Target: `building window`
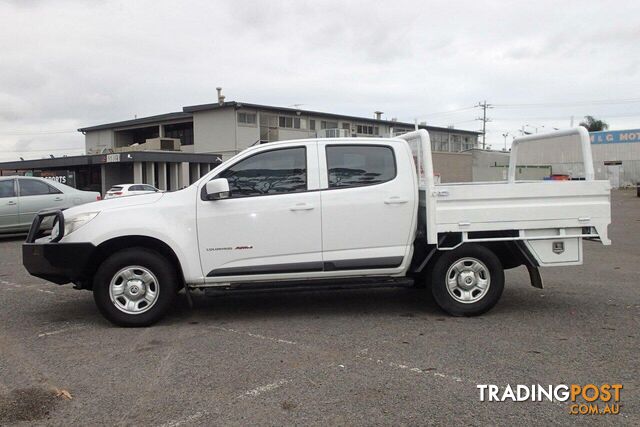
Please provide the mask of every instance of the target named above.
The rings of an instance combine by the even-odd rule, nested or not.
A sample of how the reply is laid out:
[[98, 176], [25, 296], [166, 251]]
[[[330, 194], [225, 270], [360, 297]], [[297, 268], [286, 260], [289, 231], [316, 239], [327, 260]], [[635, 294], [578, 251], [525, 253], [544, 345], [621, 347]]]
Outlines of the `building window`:
[[355, 187], [378, 184], [392, 180], [396, 175], [395, 157], [391, 148], [386, 146], [356, 145], [341, 145], [337, 146], [326, 146], [329, 188]]
[[434, 146], [434, 151], [438, 151], [447, 152], [449, 151], [449, 134], [441, 132], [433, 132], [429, 135], [433, 138]]
[[279, 116], [279, 127], [282, 128], [302, 129], [306, 128], [306, 120], [299, 117]]
[[357, 132], [358, 134], [371, 135], [379, 135], [379, 127], [375, 126], [365, 125], [357, 125]]
[[237, 119], [239, 124], [250, 125], [256, 125], [257, 121], [257, 117], [256, 113], [238, 112], [237, 115]]
[[181, 145], [194, 145], [194, 138], [193, 125], [192, 121], [187, 123], [180, 123], [176, 124], [164, 125], [164, 137], [169, 138], [174, 138], [180, 140]]
[[337, 129], [338, 127], [338, 122], [336, 121], [327, 121], [323, 120], [322, 122], [321, 120], [321, 129]]
[[312, 119], [310, 120], [309, 121], [309, 129], [312, 130], [316, 130], [316, 121]]
[[251, 197], [272, 194], [283, 194], [307, 191], [306, 151], [305, 146], [287, 149], [281, 149], [258, 153], [235, 164], [219, 174], [218, 177], [227, 179], [229, 184], [231, 198]]
[[451, 135], [451, 147], [450, 151], [455, 152], [459, 152], [464, 150], [461, 139], [460, 135], [454, 135]]

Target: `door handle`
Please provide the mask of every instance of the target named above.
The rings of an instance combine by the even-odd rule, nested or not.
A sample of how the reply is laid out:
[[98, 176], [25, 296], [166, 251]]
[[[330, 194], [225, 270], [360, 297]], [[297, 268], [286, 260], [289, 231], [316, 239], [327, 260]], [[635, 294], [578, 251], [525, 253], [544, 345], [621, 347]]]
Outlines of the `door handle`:
[[10, 201], [6, 204], [9, 205], [16, 205], [16, 202], [12, 201]]
[[401, 198], [396, 196], [388, 198], [383, 202], [386, 204], [403, 204], [408, 203], [409, 200], [405, 198]]
[[289, 208], [292, 211], [301, 211], [310, 210], [314, 209], [314, 206], [306, 203], [299, 203]]
[[61, 201], [64, 200], [60, 197], [57, 197], [53, 200], [56, 201]]

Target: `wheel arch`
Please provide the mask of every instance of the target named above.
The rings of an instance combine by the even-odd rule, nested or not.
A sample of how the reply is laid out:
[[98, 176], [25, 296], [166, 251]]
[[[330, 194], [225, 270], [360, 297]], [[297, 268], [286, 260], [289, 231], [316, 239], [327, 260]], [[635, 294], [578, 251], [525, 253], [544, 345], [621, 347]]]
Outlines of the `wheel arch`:
[[490, 250], [499, 258], [504, 270], [512, 269], [525, 264], [521, 250], [518, 247], [514, 241], [503, 241], [501, 242], [478, 242], [477, 244]]
[[185, 282], [183, 270], [177, 255], [169, 245], [161, 240], [156, 238], [142, 235], [118, 236], [107, 240], [99, 244], [92, 255], [85, 269], [83, 276], [89, 279], [80, 284], [83, 289], [92, 289], [92, 278], [95, 273], [102, 262], [114, 253], [124, 249], [139, 247], [149, 249], [158, 253], [164, 257], [172, 264], [183, 283]]
[[[515, 268], [522, 265], [527, 265], [521, 250], [514, 241], [500, 241], [498, 242], [471, 242], [463, 243], [463, 245], [475, 245], [484, 247], [489, 250], [497, 256], [505, 270]], [[418, 276], [427, 272], [429, 268], [434, 265], [437, 261], [448, 250], [437, 249], [434, 247], [432, 251], [424, 251], [418, 259], [414, 260], [410, 270], [410, 274]]]

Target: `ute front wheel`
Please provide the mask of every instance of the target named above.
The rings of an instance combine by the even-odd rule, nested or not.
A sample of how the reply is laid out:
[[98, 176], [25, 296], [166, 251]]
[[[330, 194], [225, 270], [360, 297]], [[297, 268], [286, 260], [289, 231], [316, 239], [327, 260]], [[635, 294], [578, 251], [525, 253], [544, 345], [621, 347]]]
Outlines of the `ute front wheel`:
[[178, 280], [176, 272], [165, 258], [154, 251], [144, 248], [132, 248], [119, 251], [107, 258], [99, 267], [94, 277], [93, 293], [95, 301], [101, 313], [114, 324], [121, 326], [148, 326], [158, 321], [165, 315], [174, 299], [178, 288]]

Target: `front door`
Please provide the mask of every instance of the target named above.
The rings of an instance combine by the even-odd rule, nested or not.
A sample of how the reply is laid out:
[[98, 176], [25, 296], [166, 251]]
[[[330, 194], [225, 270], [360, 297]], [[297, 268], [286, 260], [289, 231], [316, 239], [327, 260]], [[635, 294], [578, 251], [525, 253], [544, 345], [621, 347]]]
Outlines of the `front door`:
[[222, 282], [246, 279], [248, 275], [257, 280], [262, 276], [272, 274], [302, 274], [322, 270], [321, 225], [320, 194], [318, 188], [317, 148], [315, 142], [308, 142], [285, 148], [269, 148], [265, 146], [254, 153], [249, 153], [243, 158], [216, 174], [213, 178], [227, 178], [230, 189], [230, 197], [222, 200], [203, 200], [201, 185], [197, 206], [198, 241], [203, 273], [208, 282]]
[[15, 186], [15, 179], [5, 179], [0, 181], [0, 232], [10, 231], [14, 231], [18, 225], [19, 221], [18, 201]]

